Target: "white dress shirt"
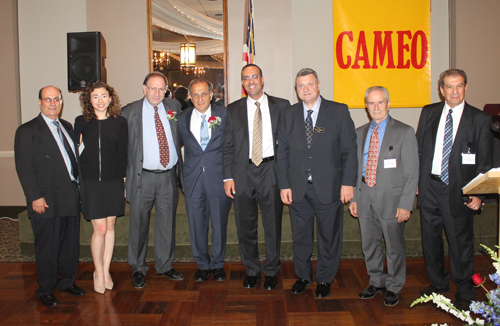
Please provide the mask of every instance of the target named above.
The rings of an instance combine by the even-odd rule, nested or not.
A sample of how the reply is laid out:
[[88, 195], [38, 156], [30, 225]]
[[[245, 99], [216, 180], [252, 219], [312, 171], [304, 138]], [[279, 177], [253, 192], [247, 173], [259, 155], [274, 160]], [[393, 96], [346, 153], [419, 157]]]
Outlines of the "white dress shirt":
[[[195, 138], [201, 146], [201, 138], [200, 134], [201, 132], [201, 124], [202, 120], [201, 116], [202, 114], [195, 108], [194, 107], [191, 117], [190, 125], [190, 129]], [[209, 104], [209, 107], [205, 113], [205, 120], [208, 128], [208, 132], [209, 140], [211, 139], [211, 133], [212, 129], [208, 123], [208, 120], [211, 116], [211, 107]]]
[[274, 156], [273, 138], [271, 121], [270, 112], [267, 95], [263, 93], [263, 96], [257, 101], [254, 100], [247, 96], [247, 115], [248, 119], [249, 141], [249, 160], [252, 156], [253, 133], [254, 115], [255, 117], [256, 106], [255, 102], [260, 102], [260, 107], [262, 119], [262, 144], [263, 158]]
[[[451, 108], [445, 102], [445, 104], [440, 120], [437, 132], [436, 139], [434, 155], [432, 166], [432, 174], [441, 175], [441, 171], [443, 151], [444, 134], [445, 130], [446, 120], [448, 113]], [[453, 136], [452, 143], [453, 144], [460, 122], [464, 107], [465, 102], [463, 100], [462, 103], [452, 109], [453, 132]]]

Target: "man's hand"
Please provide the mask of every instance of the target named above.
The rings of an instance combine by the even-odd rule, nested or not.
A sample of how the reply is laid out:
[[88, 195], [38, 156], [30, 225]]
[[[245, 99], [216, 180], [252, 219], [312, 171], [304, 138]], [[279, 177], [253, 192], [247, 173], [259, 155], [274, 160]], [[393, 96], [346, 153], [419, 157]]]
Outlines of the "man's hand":
[[349, 210], [352, 216], [356, 218], [360, 217], [358, 216], [357, 207], [357, 202], [351, 202], [349, 205]]
[[45, 200], [43, 196], [42, 198], [32, 201], [32, 207], [33, 209], [36, 213], [41, 214], [45, 213], [45, 208], [46, 208], [50, 207], [47, 205]]
[[464, 203], [464, 205], [465, 205], [471, 209], [476, 210], [478, 210], [481, 206], [481, 200], [478, 198], [474, 196], [469, 196], [470, 202], [468, 203]]
[[228, 180], [224, 182], [224, 189], [227, 196], [233, 199], [234, 199], [235, 189], [235, 185], [234, 180]]
[[398, 219], [398, 223], [401, 223], [409, 220], [410, 214], [411, 212], [408, 210], [400, 208], [397, 208], [397, 212], [396, 216]]
[[290, 188], [286, 189], [283, 189], [280, 191], [281, 199], [284, 204], [289, 205], [291, 204], [293, 200], [292, 199], [292, 192]]
[[352, 186], [348, 186], [342, 185], [341, 188], [341, 196], [340, 200], [341, 200], [343, 204], [347, 204], [353, 197], [353, 188]]

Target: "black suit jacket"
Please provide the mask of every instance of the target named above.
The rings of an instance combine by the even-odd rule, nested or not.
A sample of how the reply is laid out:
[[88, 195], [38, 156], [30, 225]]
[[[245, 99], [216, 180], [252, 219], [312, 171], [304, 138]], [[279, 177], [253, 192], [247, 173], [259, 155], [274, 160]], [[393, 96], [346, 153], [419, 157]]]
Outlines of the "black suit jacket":
[[[17, 172], [26, 198], [29, 217], [45, 217], [49, 218], [60, 217], [79, 216], [76, 200], [75, 189], [60, 151], [58, 145], [41, 114], [32, 120], [20, 126], [16, 131], [14, 148], [15, 150], [15, 163]], [[33, 211], [32, 202], [43, 197], [48, 206], [43, 214], [39, 214]], [[59, 119], [61, 124], [73, 139], [73, 130], [71, 124], [65, 120]]]
[[220, 117], [221, 121], [220, 125], [214, 125], [211, 131], [211, 136], [208, 144], [204, 152], [191, 130], [191, 118], [193, 113], [194, 107], [189, 108], [179, 114], [179, 124], [182, 141], [184, 145], [184, 164], [183, 168], [184, 184], [184, 194], [190, 198], [204, 167], [208, 182], [211, 186], [211, 196], [226, 196], [223, 186], [222, 162], [224, 141], [224, 133], [226, 122], [226, 108], [221, 106], [211, 105], [211, 116]]
[[[224, 179], [234, 179], [236, 191], [236, 195], [240, 195], [243, 191], [246, 180], [249, 161], [249, 136], [247, 112], [247, 98], [243, 98], [230, 104], [227, 109], [227, 118], [224, 143], [223, 168], [223, 173]], [[267, 95], [271, 119], [274, 149], [275, 157], [277, 152], [277, 146], [278, 126], [282, 110], [290, 106], [290, 101], [272, 96]], [[277, 180], [271, 180], [271, 184], [276, 184]], [[272, 161], [271, 164], [275, 164], [276, 161]]]
[[356, 136], [354, 124], [350, 116], [347, 105], [327, 100], [321, 97], [321, 104], [317, 119], [311, 148], [307, 148], [303, 106], [303, 102], [299, 102], [288, 109], [284, 110], [280, 123], [278, 141], [278, 179], [279, 189], [292, 189], [293, 202], [301, 202], [304, 196], [308, 180], [308, 168], [312, 173], [313, 183], [316, 194], [321, 203], [328, 204], [340, 200], [340, 193], [341, 185], [355, 186], [358, 166]]
[[[492, 121], [491, 116], [476, 108], [465, 103], [460, 123], [453, 144], [449, 162], [449, 185], [450, 193], [448, 198], [451, 212], [454, 217], [458, 217], [464, 214], [474, 214], [473, 210], [464, 205], [464, 200], [469, 198], [463, 196], [461, 188], [480, 173], [484, 173], [492, 168], [492, 144], [493, 136], [490, 128]], [[430, 182], [437, 132], [445, 101], [425, 106], [422, 110], [417, 131], [417, 136], [420, 164], [419, 194], [417, 203], [420, 207], [425, 200], [428, 186]], [[470, 146], [470, 152], [476, 154], [475, 165], [462, 164], [462, 153], [467, 153]]]

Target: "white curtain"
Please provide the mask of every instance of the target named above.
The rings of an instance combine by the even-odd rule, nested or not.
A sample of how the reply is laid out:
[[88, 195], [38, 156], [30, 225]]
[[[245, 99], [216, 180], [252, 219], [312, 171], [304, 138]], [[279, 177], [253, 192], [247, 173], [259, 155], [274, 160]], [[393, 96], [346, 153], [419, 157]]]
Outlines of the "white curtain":
[[[179, 1], [175, 0], [152, 0], [152, 24], [183, 35], [211, 38], [217, 40], [223, 40], [223, 23], [220, 21], [206, 16], [188, 7]], [[197, 42], [197, 48], [199, 42]]]

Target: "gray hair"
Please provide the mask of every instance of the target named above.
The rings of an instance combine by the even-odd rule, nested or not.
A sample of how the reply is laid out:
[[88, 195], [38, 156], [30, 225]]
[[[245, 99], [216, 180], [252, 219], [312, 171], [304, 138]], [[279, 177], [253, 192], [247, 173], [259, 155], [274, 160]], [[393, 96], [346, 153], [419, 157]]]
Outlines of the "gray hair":
[[192, 84], [193, 85], [199, 83], [206, 83], [209, 89], [209, 93], [212, 93], [213, 89], [213, 85], [209, 80], [199, 77], [201, 78], [196, 78], [192, 80], [191, 81], [188, 87], [190, 95], [191, 93]]
[[383, 91], [385, 95], [386, 102], [388, 103], [389, 101], [389, 92], [386, 87], [380, 86], [373, 86], [369, 88], [368, 88], [365, 93], [365, 102], [367, 105], [368, 101], [368, 96], [371, 91], [380, 90], [378, 91]]
[[319, 79], [317, 74], [316, 71], [310, 68], [303, 68], [297, 73], [295, 81], [295, 87], [297, 86], [296, 83], [297, 78], [305, 76], [312, 74], [313, 74], [317, 82], [319, 83]]

